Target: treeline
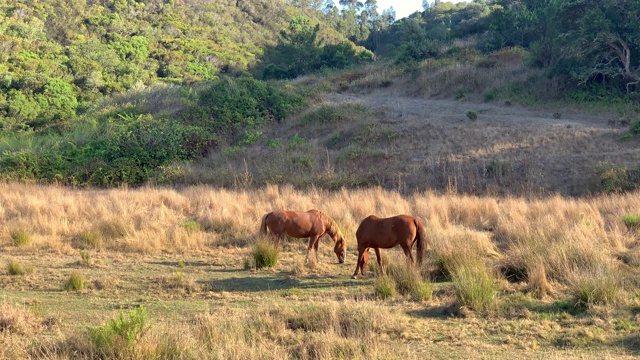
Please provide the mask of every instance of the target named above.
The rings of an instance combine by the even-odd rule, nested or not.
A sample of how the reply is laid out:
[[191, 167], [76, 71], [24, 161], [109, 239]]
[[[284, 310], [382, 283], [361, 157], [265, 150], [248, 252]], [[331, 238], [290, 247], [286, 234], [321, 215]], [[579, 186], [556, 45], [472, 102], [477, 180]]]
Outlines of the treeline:
[[639, 89], [640, 71], [640, 29], [637, 25], [640, 20], [640, 2], [625, 0], [599, 1], [595, 0], [508, 0], [480, 1], [456, 4], [441, 2], [432, 4], [423, 12], [397, 22], [383, 36], [378, 54], [395, 57], [400, 62], [424, 60], [428, 58], [454, 56], [470, 50], [480, 54], [490, 53], [506, 47], [520, 47], [527, 50], [529, 65], [547, 69], [549, 76], [562, 78], [569, 89], [582, 89], [583, 100], [602, 96], [626, 94], [633, 98]]

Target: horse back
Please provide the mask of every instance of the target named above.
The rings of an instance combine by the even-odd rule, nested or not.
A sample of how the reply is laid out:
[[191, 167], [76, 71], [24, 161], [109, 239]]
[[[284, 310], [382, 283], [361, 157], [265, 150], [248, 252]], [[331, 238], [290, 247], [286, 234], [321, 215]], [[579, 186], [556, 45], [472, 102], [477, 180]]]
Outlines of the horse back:
[[401, 241], [411, 241], [415, 238], [416, 230], [414, 218], [408, 215], [399, 215], [387, 218], [379, 218], [374, 215], [370, 215], [361, 222], [356, 232], [356, 237], [359, 244], [374, 247], [391, 247], [396, 245]]
[[286, 210], [277, 210], [270, 213], [267, 218], [267, 223], [272, 232], [279, 234], [286, 234], [293, 237], [299, 238], [308, 237], [313, 234], [325, 231], [318, 219], [317, 215], [312, 212], [301, 212]]

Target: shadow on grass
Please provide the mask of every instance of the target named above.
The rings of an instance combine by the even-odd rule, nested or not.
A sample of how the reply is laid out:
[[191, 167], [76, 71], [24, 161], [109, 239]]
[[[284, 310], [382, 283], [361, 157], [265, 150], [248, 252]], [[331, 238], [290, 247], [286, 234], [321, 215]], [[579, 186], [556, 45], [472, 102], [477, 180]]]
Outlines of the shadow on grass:
[[[304, 278], [295, 278], [287, 276], [280, 276], [274, 275], [272, 276], [254, 276], [236, 277], [220, 279], [215, 279], [208, 281], [202, 281], [201, 283], [211, 286], [213, 290], [217, 291], [242, 292], [256, 292], [293, 289], [318, 289], [341, 288], [363, 285], [361, 283], [349, 280], [341, 281], [341, 277], [329, 276], [324, 277], [318, 276], [312, 276]], [[246, 270], [216, 270], [216, 272], [246, 272]]]
[[216, 265], [215, 263], [203, 261], [187, 261], [183, 262], [177, 261], [156, 261], [154, 262], [149, 262], [149, 264], [176, 267], [202, 267], [219, 266], [221, 265]]
[[640, 334], [632, 334], [615, 341], [611, 345], [614, 347], [625, 348], [634, 355], [640, 355]]

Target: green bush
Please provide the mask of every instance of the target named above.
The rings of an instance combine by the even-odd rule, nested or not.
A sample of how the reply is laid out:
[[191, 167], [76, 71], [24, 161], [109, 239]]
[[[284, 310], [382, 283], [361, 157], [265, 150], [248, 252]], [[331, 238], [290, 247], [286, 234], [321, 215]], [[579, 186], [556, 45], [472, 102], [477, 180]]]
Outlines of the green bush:
[[101, 357], [114, 358], [129, 358], [134, 347], [137, 341], [141, 339], [147, 327], [147, 319], [146, 308], [142, 307], [129, 311], [127, 318], [121, 309], [117, 318], [111, 319], [100, 327], [93, 328], [89, 328], [89, 337], [96, 351]]
[[469, 110], [465, 112], [466, 117], [473, 121], [477, 120], [478, 116], [477, 112], [473, 110]]
[[253, 251], [253, 256], [255, 264], [256, 269], [266, 268], [270, 268], [275, 267], [278, 261], [279, 252], [276, 246], [272, 242], [268, 241], [260, 240], [255, 245]]

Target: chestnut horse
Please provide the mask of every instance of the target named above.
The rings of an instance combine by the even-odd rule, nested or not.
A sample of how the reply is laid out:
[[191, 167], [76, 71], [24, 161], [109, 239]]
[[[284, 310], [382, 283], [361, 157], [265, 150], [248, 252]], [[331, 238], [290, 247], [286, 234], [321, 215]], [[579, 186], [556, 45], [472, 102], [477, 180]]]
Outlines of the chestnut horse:
[[319, 243], [319, 238], [326, 234], [330, 236], [334, 242], [334, 251], [338, 259], [339, 263], [344, 263], [346, 255], [346, 242], [338, 226], [334, 220], [326, 214], [316, 209], [313, 209], [306, 212], [300, 212], [285, 210], [279, 210], [268, 213], [263, 216], [260, 229], [262, 234], [267, 234], [269, 230], [276, 241], [277, 247], [285, 234], [297, 238], [304, 238], [309, 237], [309, 242], [307, 254], [304, 262], [308, 261], [309, 253], [315, 249], [317, 259], [317, 254]]
[[361, 222], [357, 230], [356, 235], [358, 246], [358, 259], [356, 269], [352, 277], [355, 279], [359, 270], [363, 276], [367, 267], [369, 249], [374, 248], [379, 266], [382, 275], [383, 272], [380, 248], [390, 248], [400, 245], [409, 261], [414, 262], [411, 252], [414, 243], [417, 243], [417, 260], [418, 264], [422, 263], [423, 254], [425, 250], [426, 234], [425, 229], [420, 220], [408, 215], [399, 215], [387, 218], [379, 218], [374, 215], [370, 215]]

